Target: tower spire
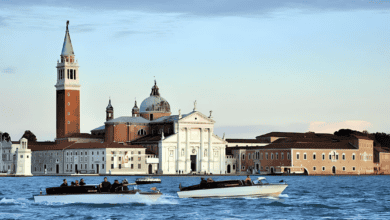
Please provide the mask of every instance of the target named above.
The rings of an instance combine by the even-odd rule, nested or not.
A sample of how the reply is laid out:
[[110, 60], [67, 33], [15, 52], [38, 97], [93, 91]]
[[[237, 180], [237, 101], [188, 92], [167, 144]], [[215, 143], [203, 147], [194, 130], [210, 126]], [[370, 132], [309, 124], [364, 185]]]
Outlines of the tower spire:
[[70, 39], [68, 24], [69, 26], [69, 19], [66, 24], [66, 31], [63, 46], [61, 54], [62, 57], [65, 57], [74, 56], [74, 53], [71, 41], [71, 37]]

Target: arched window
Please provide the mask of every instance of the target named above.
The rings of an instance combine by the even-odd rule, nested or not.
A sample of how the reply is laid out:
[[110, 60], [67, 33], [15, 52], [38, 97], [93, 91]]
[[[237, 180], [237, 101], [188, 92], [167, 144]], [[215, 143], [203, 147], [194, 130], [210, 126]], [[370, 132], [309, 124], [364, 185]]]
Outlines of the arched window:
[[184, 156], [185, 153], [184, 148], [181, 150], [181, 156]]
[[298, 152], [296, 155], [296, 159], [299, 160], [300, 158], [300, 156]]
[[287, 153], [287, 159], [290, 160], [291, 158], [290, 157], [290, 153]]
[[268, 160], [268, 153], [266, 153], [266, 160]]
[[204, 157], [207, 157], [207, 149], [205, 149], [204, 152]]
[[281, 155], [281, 159], [284, 160], [284, 153], [282, 151]]
[[274, 154], [272, 152], [271, 154], [271, 160], [275, 159], [274, 158]]
[[139, 131], [138, 129], [138, 135], [146, 135], [146, 131], [144, 129], [140, 129]]
[[76, 70], [74, 70], [74, 79], [76, 79]]
[[70, 79], [73, 79], [73, 69], [70, 69]]
[[245, 154], [242, 154], [242, 160], [245, 160]]
[[278, 154], [277, 152], [276, 154], [276, 160], [278, 160], [279, 159]]

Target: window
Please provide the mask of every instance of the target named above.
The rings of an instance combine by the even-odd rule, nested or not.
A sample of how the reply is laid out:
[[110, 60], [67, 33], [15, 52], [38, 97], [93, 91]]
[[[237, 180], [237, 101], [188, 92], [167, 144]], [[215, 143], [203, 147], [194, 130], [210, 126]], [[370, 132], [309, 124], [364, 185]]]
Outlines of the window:
[[91, 161], [94, 161], [94, 157], [93, 158], [92, 156]]
[[313, 171], [316, 171], [316, 167], [313, 167]]
[[78, 155], [77, 151], [76, 153], [75, 151], [75, 155]]
[[261, 160], [263, 160], [263, 153], [261, 153]]
[[266, 160], [268, 160], [268, 153], [266, 153]]
[[138, 169], [141, 169], [141, 164], [138, 164]]
[[131, 165], [131, 169], [134, 169], [134, 165], [132, 163]]
[[83, 157], [80, 157], [80, 162], [84, 161], [83, 160]]
[[139, 131], [138, 129], [138, 135], [146, 135], [146, 131], [144, 129], [140, 129]]
[[290, 154], [291, 153], [287, 153], [287, 157], [289, 161], [291, 159]]
[[68, 106], [70, 106], [70, 102], [68, 102]]
[[102, 155], [104, 155], [104, 151], [102, 151]]
[[233, 165], [233, 170], [235, 170], [235, 165]]
[[27, 158], [29, 158], [29, 155], [27, 155]]
[[245, 170], [245, 166], [242, 166], [242, 170]]
[[271, 160], [275, 159], [274, 158], [274, 154], [272, 152], [271, 154]]
[[329, 155], [329, 160], [333, 159], [332, 158], [332, 155], [330, 153]]
[[70, 124], [70, 121], [68, 121], [68, 124]]
[[277, 152], [276, 154], [276, 160], [278, 160], [279, 159], [278, 154]]
[[170, 156], [173, 157], [173, 150], [170, 150]]
[[313, 160], [316, 160], [316, 154], [314, 152], [313, 156]]
[[83, 164], [80, 164], [80, 169], [84, 169], [82, 168], [83, 166]]
[[141, 151], [138, 151], [138, 154], [141, 155]]
[[111, 169], [114, 169], [114, 164], [111, 164]]
[[23, 158], [23, 155], [20, 155], [20, 158]]
[[305, 152], [304, 154], [303, 157], [304, 155], [304, 160], [308, 159], [307, 158], [307, 154]]
[[102, 157], [102, 161], [104, 161], [104, 157]]
[[325, 160], [325, 154], [323, 152], [322, 156], [322, 160]]
[[102, 164], [102, 169], [104, 169], [104, 164]]
[[242, 154], [242, 160], [245, 160], [245, 154]]
[[352, 160], [355, 160], [355, 154], [352, 155]]
[[85, 154], [86, 155], [88, 155], [86, 151]]
[[83, 152], [80, 152], [80, 155], [83, 155]]
[[69, 164], [67, 164], [67, 169], [69, 169]]
[[99, 151], [97, 151], [97, 155], [99, 155]]
[[345, 171], [347, 169], [344, 167], [342, 167], [342, 170]]
[[325, 171], [325, 167], [322, 167], [322, 171]]
[[119, 164], [119, 169], [121, 169], [121, 164]]
[[94, 169], [94, 164], [92, 164], [91, 167], [91, 169]]
[[336, 160], [340, 159], [339, 158], [338, 155], [339, 157], [338, 153], [336, 156]]
[[355, 167], [352, 167], [352, 170], [355, 171]]
[[138, 157], [138, 161], [141, 161], [141, 157]]
[[281, 159], [284, 160], [284, 153], [281, 153]]
[[118, 160], [121, 161], [121, 157], [119, 157]]
[[296, 159], [299, 160], [299, 153], [296, 154]]

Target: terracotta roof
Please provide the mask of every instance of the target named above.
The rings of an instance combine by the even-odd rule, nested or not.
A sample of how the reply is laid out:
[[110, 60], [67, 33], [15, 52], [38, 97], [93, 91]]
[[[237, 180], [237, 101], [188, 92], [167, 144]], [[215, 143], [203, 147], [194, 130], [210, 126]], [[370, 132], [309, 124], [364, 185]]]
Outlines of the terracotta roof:
[[261, 148], [264, 149], [273, 149], [277, 148], [284, 149], [288, 148], [289, 149], [295, 148], [296, 149], [358, 149], [351, 145], [348, 140], [343, 140], [339, 142], [302, 142], [282, 143], [271, 143], [271, 144]]
[[151, 154], [156, 155], [156, 153], [148, 149], [146, 149], [145, 154]]
[[[132, 144], [135, 143], [151, 143], [149, 142], [155, 143], [160, 141], [161, 139], [161, 134], [157, 135], [148, 135], [135, 140], [131, 142]], [[172, 135], [165, 135], [165, 139], [166, 138], [170, 136]]]
[[254, 139], [227, 139], [225, 140], [229, 143], [268, 143], [270, 142], [262, 140]]
[[356, 135], [352, 135], [358, 139], [372, 140], [372, 139], [366, 136]]
[[102, 136], [94, 135], [87, 133], [74, 133], [76, 134], [72, 134], [65, 136], [68, 138], [73, 138], [71, 137], [78, 138], [99, 138], [99, 139], [103, 138]]
[[108, 142], [102, 143], [80, 143], [68, 142], [64, 142], [64, 143], [49, 145], [31, 145], [27, 146], [33, 151], [57, 150], [72, 149], [91, 149], [112, 148], [145, 148], [139, 145], [126, 145], [115, 143], [106, 143]]
[[374, 150], [378, 152], [389, 153], [388, 151], [380, 147], [374, 147]]
[[303, 133], [293, 132], [271, 132], [266, 134], [258, 136], [255, 138], [268, 137], [281, 137], [300, 138], [310, 138], [327, 137], [335, 137], [335, 135], [327, 133], [321, 133], [307, 132]]

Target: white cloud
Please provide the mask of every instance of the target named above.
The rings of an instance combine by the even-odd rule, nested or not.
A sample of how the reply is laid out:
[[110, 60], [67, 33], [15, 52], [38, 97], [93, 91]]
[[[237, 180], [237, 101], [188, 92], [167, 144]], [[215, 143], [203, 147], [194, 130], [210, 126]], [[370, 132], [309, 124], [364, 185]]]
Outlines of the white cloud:
[[349, 121], [337, 122], [328, 122], [330, 123], [315, 121], [310, 123], [309, 130], [318, 133], [334, 133], [334, 132], [339, 130], [340, 129], [348, 129], [362, 131], [372, 127], [372, 125], [370, 122], [359, 120], [347, 120]]

